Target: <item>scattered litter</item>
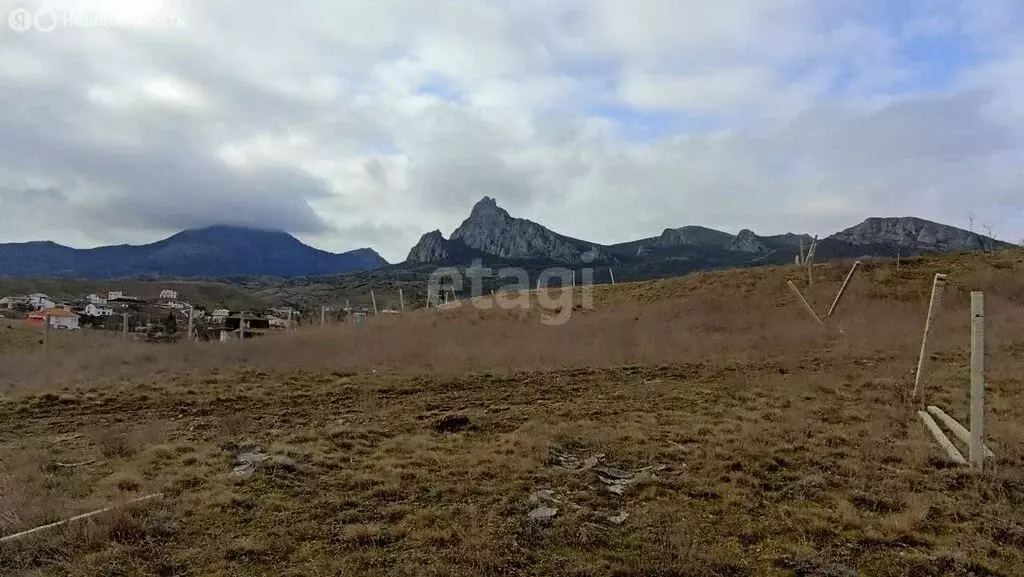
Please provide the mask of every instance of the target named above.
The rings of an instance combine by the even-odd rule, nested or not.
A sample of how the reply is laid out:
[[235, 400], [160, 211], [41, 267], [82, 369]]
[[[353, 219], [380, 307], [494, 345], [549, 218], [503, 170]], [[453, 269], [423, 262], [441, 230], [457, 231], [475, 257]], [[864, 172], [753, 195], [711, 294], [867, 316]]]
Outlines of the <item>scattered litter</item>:
[[449, 415], [446, 416], [436, 423], [434, 427], [437, 432], [456, 432], [470, 425], [470, 421], [469, 418], [463, 415]]
[[71, 468], [88, 465], [95, 463], [97, 459], [93, 459], [89, 460], [75, 463], [63, 463], [57, 462], [53, 464], [57, 467]]
[[596, 467], [595, 470], [596, 471], [603, 476], [602, 479], [607, 478], [620, 480], [631, 479], [635, 476], [632, 473], [611, 467]]
[[551, 490], [539, 490], [530, 495], [529, 502], [533, 504], [537, 504], [542, 502], [559, 503], [561, 502], [556, 498]]
[[577, 456], [569, 453], [553, 452], [552, 457], [558, 464], [559, 468], [574, 472], [583, 472], [591, 469], [598, 465], [605, 456], [605, 454], [601, 453], [593, 455], [585, 459], [581, 459]]
[[608, 521], [616, 525], [620, 525], [626, 521], [629, 517], [629, 513], [625, 511], [618, 512], [618, 514], [606, 517]]
[[558, 509], [545, 506], [542, 505], [537, 507], [529, 513], [529, 519], [536, 521], [549, 521], [558, 513]]
[[250, 473], [254, 470], [257, 463], [267, 460], [268, 456], [262, 453], [257, 448], [252, 450], [243, 452], [236, 455], [235, 460], [235, 466], [232, 472], [235, 475], [246, 475]]

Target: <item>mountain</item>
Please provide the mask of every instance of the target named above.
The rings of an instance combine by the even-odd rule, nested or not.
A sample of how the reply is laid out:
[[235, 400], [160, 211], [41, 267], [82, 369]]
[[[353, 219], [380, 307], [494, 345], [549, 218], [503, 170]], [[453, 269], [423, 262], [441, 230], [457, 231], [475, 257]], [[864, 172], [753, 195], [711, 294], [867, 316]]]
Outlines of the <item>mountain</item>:
[[145, 245], [122, 245], [85, 249], [74, 249], [51, 242], [36, 242], [0, 244], [0, 276], [23, 277], [51, 276], [55, 277], [110, 278], [146, 275], [180, 277], [215, 277], [265, 275], [286, 277], [327, 274], [370, 269], [388, 265], [373, 249], [364, 248], [339, 254], [323, 251], [306, 245], [286, 232], [226, 226], [214, 226], [201, 229], [186, 230], [160, 241]]
[[473, 207], [469, 217], [445, 240], [439, 230], [423, 236], [411, 251], [407, 260], [411, 262], [434, 262], [463, 261], [458, 256], [490, 255], [505, 259], [522, 260], [547, 260], [569, 264], [608, 262], [611, 256], [605, 247], [558, 234], [532, 221], [513, 217], [506, 211], [498, 206], [494, 199], [486, 196]]
[[[746, 228], [735, 235], [702, 226], [689, 226], [665, 229], [661, 235], [612, 245], [606, 245], [563, 236], [529, 220], [512, 217], [491, 198], [486, 196], [472, 208], [470, 216], [447, 239], [437, 230], [424, 235], [410, 252], [406, 263], [467, 264], [476, 258], [511, 259], [526, 263], [543, 261], [572, 265], [591, 263], [614, 265], [620, 278], [648, 278], [714, 268], [792, 263], [802, 245], [806, 250], [813, 240], [810, 235], [789, 233], [779, 235], [761, 236]], [[960, 250], [995, 250], [1012, 246], [969, 231], [913, 217], [883, 218], [875, 217], [819, 241], [816, 251], [817, 259], [869, 256], [915, 255], [924, 253]]]

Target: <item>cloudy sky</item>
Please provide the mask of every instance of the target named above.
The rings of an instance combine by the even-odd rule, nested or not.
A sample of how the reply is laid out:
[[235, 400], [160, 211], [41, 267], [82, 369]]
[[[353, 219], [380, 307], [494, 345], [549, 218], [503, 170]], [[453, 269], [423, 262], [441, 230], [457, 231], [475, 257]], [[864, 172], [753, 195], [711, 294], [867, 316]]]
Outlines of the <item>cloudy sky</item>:
[[183, 228], [223, 223], [286, 229], [316, 247], [337, 251], [371, 245], [390, 261], [400, 261], [422, 233], [438, 228], [448, 235], [481, 196], [490, 195], [509, 211], [573, 236], [608, 244], [657, 234], [665, 228], [697, 223], [732, 231], [832, 233], [870, 216], [920, 216], [975, 229], [1013, 242], [1024, 237], [1024, 8], [1019, 0], [98, 0], [0, 0], [0, 242], [48, 239], [79, 247], [152, 241]]

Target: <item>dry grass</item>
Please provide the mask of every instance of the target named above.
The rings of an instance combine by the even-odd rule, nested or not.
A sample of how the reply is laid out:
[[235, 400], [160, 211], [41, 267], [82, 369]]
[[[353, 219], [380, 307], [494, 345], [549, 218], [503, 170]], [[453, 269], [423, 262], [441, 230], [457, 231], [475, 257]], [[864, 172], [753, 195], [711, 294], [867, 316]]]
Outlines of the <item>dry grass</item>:
[[[822, 328], [805, 318], [783, 285], [802, 273], [791, 267], [736, 271], [595, 289], [595, 309], [577, 312], [566, 326], [541, 326], [538, 311], [478, 311], [471, 308], [371, 319], [361, 327], [333, 327], [232, 345], [137, 346], [66, 354], [47, 362], [35, 356], [5, 356], [1, 379], [8, 392], [0, 401], [0, 535], [150, 492], [163, 490], [169, 498], [0, 549], [0, 574], [319, 575], [506, 575], [998, 575], [1024, 575], [1024, 452], [1022, 255], [1018, 253], [905, 261], [899, 276], [884, 263], [868, 263], [835, 321]], [[967, 416], [967, 292], [975, 287], [987, 290], [990, 444], [1000, 458], [982, 475], [948, 465], [914, 415], [922, 404], [935, 402], [959, 419]], [[940, 316], [923, 396], [908, 398], [931, 278], [936, 270], [948, 270], [952, 284]], [[621, 469], [667, 466], [617, 495], [608, 491], [593, 472], [567, 472], [554, 467], [553, 450], [587, 456], [603, 453], [605, 462]], [[812, 301], [825, 310], [846, 271], [838, 265], [819, 269]], [[560, 511], [550, 524], [527, 520], [530, 494], [550, 488]], [[249, 476], [232, 476], [234, 451], [256, 445], [269, 457]], [[630, 514], [621, 526], [606, 519], [620, 510]], [[67, 469], [52, 464], [92, 460], [95, 464]]]

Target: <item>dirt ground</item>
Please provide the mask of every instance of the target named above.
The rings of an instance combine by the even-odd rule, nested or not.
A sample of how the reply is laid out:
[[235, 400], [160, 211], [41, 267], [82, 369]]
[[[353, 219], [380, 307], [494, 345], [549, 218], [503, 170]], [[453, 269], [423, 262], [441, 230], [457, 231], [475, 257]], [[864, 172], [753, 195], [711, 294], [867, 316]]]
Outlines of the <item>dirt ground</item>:
[[[560, 338], [611, 324], [617, 337], [594, 331], [582, 352], [565, 343], [562, 364], [539, 357], [518, 331], [538, 331], [534, 323], [467, 316], [466, 339], [493, 337], [492, 352], [440, 370], [401, 370], [384, 358], [338, 354], [333, 366], [271, 366], [268, 346], [300, 359], [311, 344], [301, 339], [217, 349], [252, 363], [209, 369], [202, 352], [171, 347], [121, 351], [127, 368], [154, 367], [153, 377], [99, 379], [91, 366], [51, 387], [9, 380], [0, 404], [0, 536], [159, 491], [162, 497], [0, 546], [0, 573], [15, 575], [722, 575], [837, 576], [1024, 575], [1024, 330], [1020, 330], [1024, 302], [1014, 300], [1022, 259], [1013, 254], [1002, 269], [980, 259], [972, 268], [958, 260], [914, 262], [898, 282], [870, 267], [850, 301], [879, 311], [877, 316], [846, 315], [843, 327], [813, 328], [776, 282], [800, 273], [786, 268], [717, 273], [700, 278], [607, 287], [596, 294], [598, 310], [536, 337], [555, 348]], [[978, 285], [993, 296], [988, 360], [988, 442], [997, 455], [982, 473], [948, 463], [915, 414], [925, 404], [937, 404], [966, 425], [968, 355], [964, 290]], [[940, 325], [922, 394], [909, 395], [932, 269], [963, 267], [942, 312], [955, 321]], [[708, 298], [727, 299], [713, 315], [691, 319], [681, 335], [642, 320], [643, 311]], [[846, 271], [836, 267], [819, 281], [823, 304]], [[189, 354], [190, 371], [167, 371], [162, 354]], [[728, 310], [754, 310], [769, 302], [774, 312], [753, 324]], [[431, 315], [405, 321], [432, 339], [439, 334]], [[633, 340], [632, 357], [609, 354], [624, 333]], [[395, 344], [389, 354], [404, 359], [406, 344]], [[373, 328], [352, 338], [375, 339]], [[340, 336], [333, 348], [353, 345]]]

